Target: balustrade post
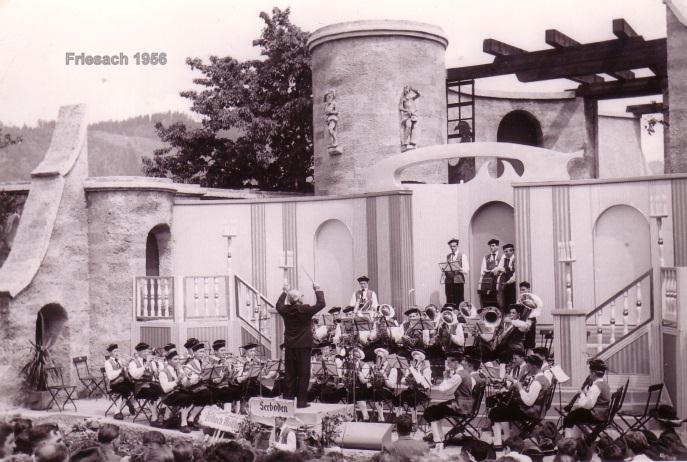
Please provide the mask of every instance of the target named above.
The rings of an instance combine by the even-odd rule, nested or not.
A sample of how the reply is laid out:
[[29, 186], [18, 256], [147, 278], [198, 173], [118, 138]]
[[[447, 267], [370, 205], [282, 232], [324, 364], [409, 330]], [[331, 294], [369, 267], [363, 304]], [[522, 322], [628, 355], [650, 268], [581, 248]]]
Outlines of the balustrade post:
[[623, 314], [622, 312], [623, 320], [623, 335], [627, 334], [629, 330], [629, 318], [628, 295], [628, 291], [626, 290], [623, 294]]

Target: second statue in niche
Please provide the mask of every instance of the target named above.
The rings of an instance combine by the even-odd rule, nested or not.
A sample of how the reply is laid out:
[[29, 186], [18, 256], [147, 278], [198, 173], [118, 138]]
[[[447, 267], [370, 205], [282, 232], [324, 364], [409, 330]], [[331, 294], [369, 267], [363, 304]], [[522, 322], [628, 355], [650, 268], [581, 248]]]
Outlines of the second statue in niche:
[[336, 103], [336, 92], [332, 89], [325, 93], [324, 98], [324, 111], [326, 124], [329, 137], [329, 142], [327, 148], [329, 153], [335, 155], [343, 154], [338, 145], [338, 141], [337, 132], [339, 119], [339, 115]]
[[411, 149], [415, 149], [416, 145], [416, 137], [418, 117], [417, 104], [416, 100], [421, 96], [418, 90], [417, 90], [406, 84], [403, 89], [399, 104], [400, 126], [401, 144], [402, 152]]

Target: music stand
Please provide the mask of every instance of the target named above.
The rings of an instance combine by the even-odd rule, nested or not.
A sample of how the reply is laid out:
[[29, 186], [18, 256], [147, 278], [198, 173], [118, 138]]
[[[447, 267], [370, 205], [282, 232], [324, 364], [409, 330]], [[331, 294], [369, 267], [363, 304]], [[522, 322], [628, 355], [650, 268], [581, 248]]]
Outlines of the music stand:
[[395, 354], [387, 356], [386, 360], [391, 368], [396, 368], [400, 370], [404, 370], [410, 368], [410, 363], [408, 359], [404, 357]]
[[334, 316], [330, 314], [324, 314], [323, 316], [322, 314], [322, 319], [323, 325], [329, 326], [333, 326], [334, 324]]
[[260, 375], [263, 369], [263, 365], [261, 364], [251, 364], [249, 367], [247, 375], [249, 379], [258, 378]]
[[455, 276], [457, 272], [458, 273], [462, 274], [462, 267], [459, 261], [453, 262], [443, 261], [438, 264], [442, 273], [440, 281], [441, 285], [446, 283], [446, 278]]
[[278, 359], [274, 360], [268, 360], [266, 365], [265, 366], [265, 371], [264, 375], [267, 375], [272, 372], [276, 372], [279, 373], [281, 369], [281, 365], [282, 361], [281, 359]]

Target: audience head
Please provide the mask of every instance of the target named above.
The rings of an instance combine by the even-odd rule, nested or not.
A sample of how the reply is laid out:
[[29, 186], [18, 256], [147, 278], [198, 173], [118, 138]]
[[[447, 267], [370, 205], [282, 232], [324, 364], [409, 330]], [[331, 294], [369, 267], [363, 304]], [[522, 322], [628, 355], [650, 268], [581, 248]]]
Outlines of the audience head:
[[32, 427], [32, 423], [31, 419], [23, 418], [15, 418], [10, 421], [13, 427], [15, 436], [16, 437], [21, 433], [26, 430]]
[[575, 456], [577, 452], [577, 440], [572, 438], [564, 438], [557, 442], [557, 450], [558, 454], [566, 455]]
[[625, 460], [625, 455], [623, 450], [618, 444], [612, 443], [602, 448], [599, 455], [602, 461], [607, 462], [621, 462]]
[[33, 450], [43, 443], [62, 443], [62, 435], [57, 425], [55, 424], [40, 424], [42, 425], [33, 426], [28, 430], [29, 442]]
[[410, 415], [405, 414], [398, 417], [396, 421], [396, 429], [399, 436], [406, 436], [411, 434], [413, 429], [413, 423]]
[[205, 450], [204, 457], [204, 462], [253, 462], [255, 456], [251, 451], [233, 440], [228, 442], [223, 442], [212, 445]]
[[104, 444], [110, 444], [119, 437], [120, 431], [119, 427], [112, 424], [107, 423], [102, 425], [98, 432], [97, 438], [99, 443]]
[[513, 452], [522, 453], [525, 449], [525, 441], [518, 436], [510, 437], [505, 440], [503, 444]]
[[172, 450], [173, 454], [174, 462], [193, 462], [194, 458], [194, 447], [190, 442], [186, 441], [180, 441], [175, 444]]
[[560, 454], [560, 453], [555, 455], [553, 461], [556, 462], [578, 462], [575, 456], [570, 455], [566, 454]]
[[498, 458], [497, 457], [496, 462], [520, 462], [519, 460], [513, 457], [509, 456], [502, 456]]
[[37, 462], [66, 462], [69, 458], [69, 452], [64, 444], [52, 442], [45, 442], [38, 445], [34, 451], [34, 460]]
[[13, 453], [15, 444], [14, 443], [15, 438], [13, 426], [9, 424], [4, 422], [0, 422], [0, 459], [8, 456]]
[[628, 452], [632, 451], [631, 452], [630, 456], [632, 456], [640, 454], [644, 454], [648, 447], [648, 443], [646, 438], [642, 432], [636, 431], [631, 431], [624, 435], [623, 438], [627, 446]]
[[174, 462], [174, 455], [171, 448], [165, 445], [159, 445], [147, 448], [143, 455], [143, 462]]
[[142, 442], [144, 446], [155, 445], [162, 445], [166, 444], [166, 439], [164, 435], [159, 431], [147, 431], [142, 434]]

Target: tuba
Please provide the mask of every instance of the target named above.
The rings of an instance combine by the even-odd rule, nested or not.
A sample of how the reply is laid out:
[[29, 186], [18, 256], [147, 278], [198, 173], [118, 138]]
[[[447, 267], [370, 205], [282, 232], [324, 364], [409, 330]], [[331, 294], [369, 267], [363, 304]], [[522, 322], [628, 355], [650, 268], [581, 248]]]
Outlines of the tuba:
[[424, 312], [425, 315], [430, 321], [435, 322], [437, 318], [437, 313], [438, 311], [436, 306], [432, 304], [430, 304], [425, 307]]
[[490, 342], [496, 338], [496, 333], [501, 325], [502, 319], [502, 313], [497, 307], [487, 307], [481, 312], [479, 321], [477, 326], [479, 333], [483, 335], [484, 339]]

